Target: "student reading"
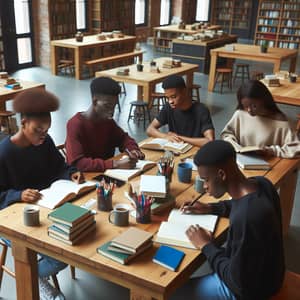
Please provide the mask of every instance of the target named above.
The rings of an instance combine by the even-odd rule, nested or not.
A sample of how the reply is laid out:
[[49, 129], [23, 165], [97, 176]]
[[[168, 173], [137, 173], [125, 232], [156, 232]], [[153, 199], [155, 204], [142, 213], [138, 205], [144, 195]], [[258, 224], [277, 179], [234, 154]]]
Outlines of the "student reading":
[[[83, 181], [83, 176], [75, 167], [71, 167], [66, 164], [63, 157], [57, 149], [52, 139], [47, 133], [51, 124], [51, 117], [50, 112], [58, 109], [59, 104], [58, 100], [53, 94], [36, 88], [35, 90], [25, 91], [19, 94], [13, 101], [13, 106], [15, 111], [21, 113], [21, 125], [18, 131], [15, 135], [6, 137], [0, 144], [0, 209], [4, 208], [16, 202], [20, 202], [33, 203], [41, 198], [40, 190], [46, 188], [53, 182], [58, 179], [71, 179], [72, 181], [79, 182]], [[63, 295], [52, 287], [45, 278], [55, 274], [67, 266], [63, 263], [41, 254], [42, 259], [39, 260], [38, 267], [41, 299], [50, 299], [49, 293], [55, 299], [64, 299]], [[3, 239], [9, 247], [11, 242]]]
[[[90, 86], [92, 102], [87, 111], [79, 112], [68, 121], [67, 126], [66, 148], [67, 152], [67, 162], [75, 166], [82, 171], [105, 171], [106, 169], [117, 168], [131, 169], [135, 167], [136, 159], [143, 159], [144, 155], [140, 150], [136, 142], [126, 133], [120, 128], [112, 118], [120, 91], [120, 87], [118, 83], [112, 79], [107, 77], [100, 77], [93, 80]], [[116, 146], [122, 151], [127, 150], [129, 157], [124, 159], [116, 160], [109, 159], [114, 156]]]
[[194, 162], [197, 166], [199, 174], [204, 181], [204, 187], [211, 196], [219, 198], [228, 193], [233, 199], [210, 204], [198, 202], [191, 206], [190, 202], [184, 203], [181, 209], [186, 213], [203, 214], [214, 214], [229, 218], [229, 227], [225, 247], [219, 247], [215, 244], [211, 233], [196, 225], [191, 226], [186, 232], [189, 239], [206, 257], [213, 271], [212, 274], [190, 280], [185, 286], [178, 290], [179, 299], [240, 299], [244, 300], [267, 299], [278, 291], [282, 285], [284, 274], [284, 259], [281, 220], [280, 200], [276, 190], [269, 180], [263, 177], [254, 177], [246, 178], [239, 169], [236, 163], [236, 153], [230, 143], [221, 140], [217, 140], [208, 143], [201, 148], [194, 158]]
[[[147, 134], [152, 137], [165, 138], [173, 142], [185, 142], [199, 147], [208, 142], [214, 139], [214, 128], [209, 111], [204, 104], [197, 102], [193, 102], [188, 90], [182, 77], [177, 75], [171, 75], [164, 80], [162, 86], [165, 91], [165, 95], [169, 102], [164, 106], [157, 117], [152, 122], [147, 129]], [[159, 128], [167, 124], [170, 130], [166, 133], [159, 132]]]
[[259, 146], [262, 150], [268, 154], [285, 158], [290, 158], [300, 156], [300, 142], [295, 129], [292, 124], [287, 118], [283, 112], [279, 110], [268, 88], [260, 81], [254, 80], [247, 83], [239, 88], [237, 95], [238, 104], [237, 109], [231, 119], [226, 125], [221, 134], [221, 138], [231, 143], [237, 149], [241, 146]]

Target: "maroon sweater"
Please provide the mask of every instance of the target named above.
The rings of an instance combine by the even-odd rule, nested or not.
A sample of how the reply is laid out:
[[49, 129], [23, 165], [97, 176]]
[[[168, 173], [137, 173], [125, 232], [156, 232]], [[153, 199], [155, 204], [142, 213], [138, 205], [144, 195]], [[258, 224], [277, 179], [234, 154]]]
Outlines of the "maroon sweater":
[[112, 160], [108, 158], [114, 157], [115, 148], [117, 147], [123, 152], [126, 148], [131, 151], [131, 150], [140, 149], [134, 139], [133, 139], [117, 125], [115, 121], [111, 119], [97, 122], [93, 122], [83, 117], [81, 113], [78, 113], [70, 119], [67, 124], [67, 137], [66, 142], [67, 162], [76, 166], [80, 171], [97, 171], [101, 172], [108, 168], [112, 168], [113, 164]]

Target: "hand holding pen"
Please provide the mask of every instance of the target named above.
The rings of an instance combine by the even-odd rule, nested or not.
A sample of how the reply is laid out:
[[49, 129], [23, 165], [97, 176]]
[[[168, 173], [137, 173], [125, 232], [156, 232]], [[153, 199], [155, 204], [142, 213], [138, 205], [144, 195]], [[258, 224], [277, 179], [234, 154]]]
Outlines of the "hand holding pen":
[[196, 197], [193, 201], [188, 201], [184, 202], [182, 206], [180, 208], [181, 212], [185, 214], [208, 214], [212, 213], [212, 210], [210, 205], [206, 203], [203, 203], [198, 201], [200, 197]]

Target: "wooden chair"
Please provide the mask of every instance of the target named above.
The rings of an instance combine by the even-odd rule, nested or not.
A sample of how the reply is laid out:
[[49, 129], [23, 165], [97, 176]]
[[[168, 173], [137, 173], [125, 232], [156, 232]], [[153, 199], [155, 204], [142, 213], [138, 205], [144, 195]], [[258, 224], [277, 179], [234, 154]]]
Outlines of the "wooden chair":
[[231, 91], [232, 89], [232, 68], [217, 68], [216, 71], [216, 75], [214, 85], [214, 89], [216, 84], [219, 82], [219, 78], [220, 80], [220, 92], [222, 95], [223, 90], [223, 86], [227, 81], [228, 89], [229, 87]]
[[284, 280], [283, 285], [279, 292], [274, 296], [269, 300], [299, 300], [300, 298], [300, 275], [289, 271], [286, 271]]
[[158, 92], [153, 92], [151, 95], [151, 100], [148, 106], [150, 108], [148, 109], [156, 108], [157, 110], [158, 113], [162, 107], [166, 104], [167, 100], [167, 99], [164, 93]]
[[9, 135], [15, 133], [15, 131], [13, 127], [12, 129], [13, 120], [12, 122], [12, 117], [15, 116], [15, 112], [9, 111], [0, 111], [0, 123], [2, 127], [3, 125]]
[[[6, 243], [0, 238], [0, 244], [2, 247], [2, 251], [0, 257], [0, 288], [1, 290], [1, 286], [3, 277], [3, 272], [5, 272], [12, 277], [15, 278], [15, 272], [14, 272], [7, 267], [5, 266], [6, 260], [8, 247]], [[56, 275], [52, 275], [51, 278], [56, 289], [60, 290], [60, 287]], [[70, 266], [71, 275], [72, 279], [75, 279], [75, 268], [72, 266]]]
[[[138, 101], [134, 101], [130, 102], [130, 109], [127, 122], [131, 119], [135, 121], [137, 121], [139, 127], [139, 123], [142, 119], [144, 126], [144, 130], [146, 127], [146, 119], [148, 118], [149, 123], [151, 122], [150, 111], [147, 103], [141, 100], [136, 100]], [[134, 107], [136, 109], [133, 111]]]

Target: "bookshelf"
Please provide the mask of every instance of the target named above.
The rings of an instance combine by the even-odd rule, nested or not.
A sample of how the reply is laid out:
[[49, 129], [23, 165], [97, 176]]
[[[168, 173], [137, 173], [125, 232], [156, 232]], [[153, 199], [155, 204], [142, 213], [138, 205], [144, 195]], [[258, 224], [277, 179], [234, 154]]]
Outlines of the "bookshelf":
[[211, 11], [212, 13], [211, 18], [213, 24], [221, 25], [224, 30], [225, 31], [230, 34], [238, 34], [239, 37], [245, 38], [249, 38], [249, 34], [251, 26], [253, 0], [214, 0], [212, 3], [212, 7]]
[[269, 46], [270, 47], [274, 47], [294, 49], [299, 49], [300, 41], [300, 0], [260, 0], [256, 27], [255, 40], [255, 44], [260, 45], [267, 41]]

